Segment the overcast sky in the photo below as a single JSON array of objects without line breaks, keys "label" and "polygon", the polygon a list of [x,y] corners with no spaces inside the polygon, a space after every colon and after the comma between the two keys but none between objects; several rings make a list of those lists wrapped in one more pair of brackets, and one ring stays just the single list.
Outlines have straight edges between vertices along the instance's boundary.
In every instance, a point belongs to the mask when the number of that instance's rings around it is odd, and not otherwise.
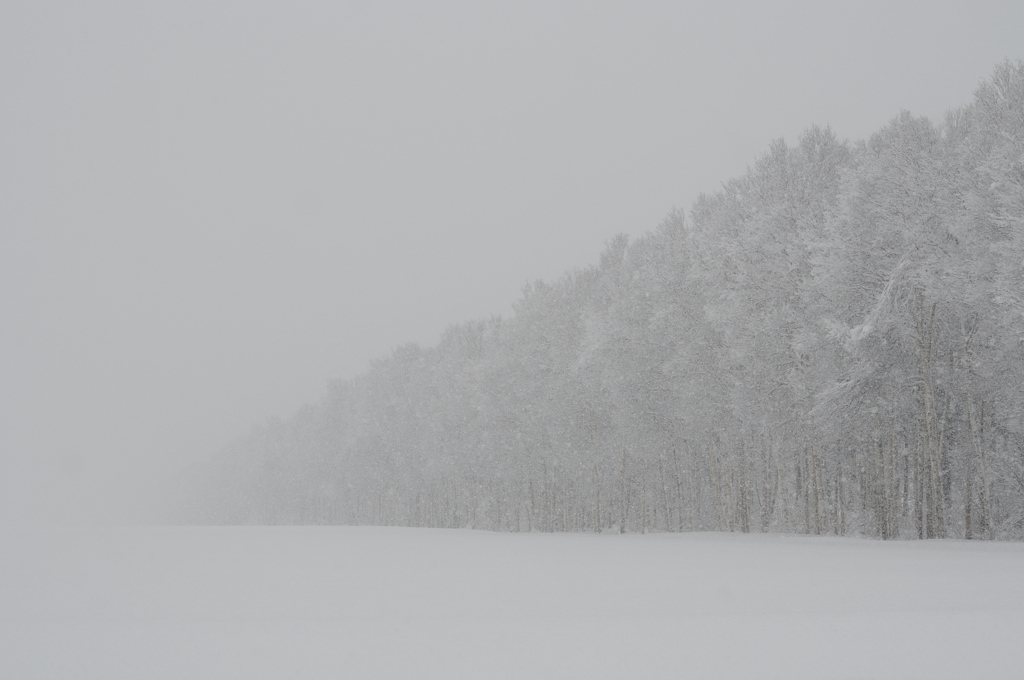
[{"label": "overcast sky", "polygon": [[904,109],[940,120],[947,109],[964,104],[999,60],[1024,58],[1024,3],[654,3],[267,3],[177,2],[88,3],[4,2],[0,6],[0,523],[124,520],[161,475],[218,450],[268,416],[286,417],[321,398],[329,379],[354,376],[405,341],[432,345],[449,323],[507,313],[525,282],[595,263],[606,241],[619,232],[638,235],[747,168],[775,137],[793,141],[809,124],[829,124],[841,138],[863,139]]}]

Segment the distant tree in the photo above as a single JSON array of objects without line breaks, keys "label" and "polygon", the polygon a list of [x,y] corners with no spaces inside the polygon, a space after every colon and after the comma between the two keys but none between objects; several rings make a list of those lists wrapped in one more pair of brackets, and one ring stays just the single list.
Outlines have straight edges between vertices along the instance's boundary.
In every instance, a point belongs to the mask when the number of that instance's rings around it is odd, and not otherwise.
[{"label": "distant tree", "polygon": [[264,423],[193,474],[188,499],[201,498],[201,511],[188,518],[208,522],[393,524],[520,531],[664,531],[697,530],[781,531],[902,537],[1024,538],[1024,230],[1024,64],[1005,62],[978,90],[973,104],[950,113],[942,126],[904,112],[865,142],[846,144],[826,128],[811,128],[793,145],[775,141],[745,174],[695,202],[689,217],[676,210],[655,230],[631,241],[623,235],[609,242],[597,265],[525,287],[511,317],[451,326],[433,348],[404,345],[357,378],[334,383],[325,401],[286,420]]}]

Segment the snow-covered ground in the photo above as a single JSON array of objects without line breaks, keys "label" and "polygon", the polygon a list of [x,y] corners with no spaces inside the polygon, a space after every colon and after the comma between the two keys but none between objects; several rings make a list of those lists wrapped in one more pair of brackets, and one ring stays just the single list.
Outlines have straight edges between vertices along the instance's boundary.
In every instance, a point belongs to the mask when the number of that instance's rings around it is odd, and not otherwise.
[{"label": "snow-covered ground", "polygon": [[561,535],[388,528],[188,527],[0,531],[0,678],[590,678],[1024,678],[1024,545],[975,542],[882,542],[851,539],[707,534],[677,535]]}]

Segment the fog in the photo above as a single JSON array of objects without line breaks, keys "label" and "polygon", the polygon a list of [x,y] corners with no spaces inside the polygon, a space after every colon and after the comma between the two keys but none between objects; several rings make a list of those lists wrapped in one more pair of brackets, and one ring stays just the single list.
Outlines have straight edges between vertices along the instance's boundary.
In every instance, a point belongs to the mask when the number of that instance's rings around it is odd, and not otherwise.
[{"label": "fog", "polygon": [[329,379],[356,375],[402,342],[434,343],[449,323],[507,313],[524,283],[595,262],[604,244],[617,233],[639,234],[747,167],[776,138],[793,139],[810,124],[829,125],[841,138],[862,139],[904,109],[941,121],[945,109],[965,103],[996,62],[1024,57],[1024,8],[1018,3],[861,3],[828,10],[815,3],[760,5],[649,3],[642,6],[448,3],[441,5],[202,3],[60,5],[38,2],[0,6],[0,343],[0,524],[145,521],[147,502],[177,470],[216,451],[266,417],[283,417],[320,398]]}]

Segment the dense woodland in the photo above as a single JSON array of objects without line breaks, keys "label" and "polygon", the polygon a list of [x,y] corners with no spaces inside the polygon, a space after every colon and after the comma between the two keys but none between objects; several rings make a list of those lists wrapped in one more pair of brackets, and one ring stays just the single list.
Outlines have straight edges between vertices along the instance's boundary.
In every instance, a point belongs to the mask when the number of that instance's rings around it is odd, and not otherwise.
[{"label": "dense woodland", "polygon": [[1024,63],[1005,63],[977,90],[974,103],[950,113],[942,124],[903,113],[865,142],[844,143],[829,129],[811,128],[793,145],[775,141],[748,172],[637,240],[614,239],[595,266],[527,286],[511,317],[453,325],[434,348],[403,346],[356,379],[335,382],[322,404],[260,427],[190,475],[176,518],[209,523],[336,523],[478,528],[507,531],[693,531],[794,532],[903,538],[1024,539]]}]

